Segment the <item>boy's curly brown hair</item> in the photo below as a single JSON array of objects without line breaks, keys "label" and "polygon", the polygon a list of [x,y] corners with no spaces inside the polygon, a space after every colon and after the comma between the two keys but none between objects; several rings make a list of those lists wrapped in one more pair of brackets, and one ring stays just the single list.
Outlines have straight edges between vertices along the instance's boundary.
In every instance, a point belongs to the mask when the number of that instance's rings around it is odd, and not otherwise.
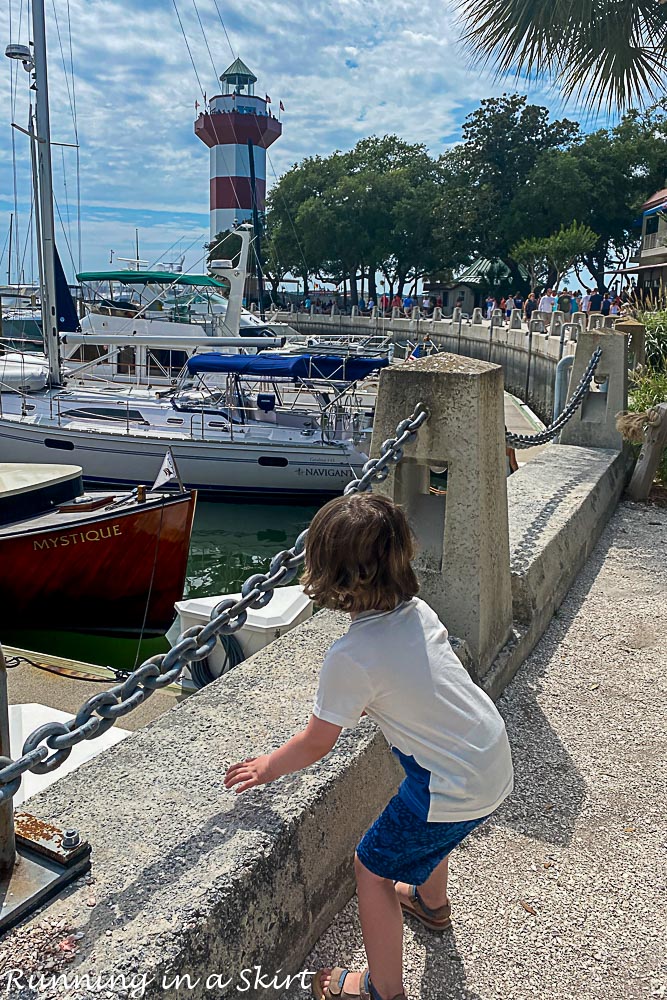
[{"label": "boy's curly brown hair", "polygon": [[356,613],[372,610],[389,610],[418,593],[419,585],[411,564],[414,553],[414,543],[407,519],[402,509],[385,497],[366,493],[339,497],[329,502],[315,515],[307,535],[305,554],[305,572],[301,581],[307,595],[320,605],[330,609]]}]

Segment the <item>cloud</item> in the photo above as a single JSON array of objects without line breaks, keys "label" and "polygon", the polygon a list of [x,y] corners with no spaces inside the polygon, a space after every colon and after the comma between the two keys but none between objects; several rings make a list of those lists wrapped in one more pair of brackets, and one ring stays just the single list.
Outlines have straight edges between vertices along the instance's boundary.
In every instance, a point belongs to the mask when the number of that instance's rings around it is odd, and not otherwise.
[{"label": "cloud", "polygon": [[[202,234],[195,255],[208,231],[209,155],[193,133],[194,102],[219,91],[217,77],[238,53],[258,76],[258,93],[271,93],[274,108],[284,101],[283,135],[270,150],[268,183],[305,156],[351,147],[362,136],[395,132],[410,141],[424,142],[435,155],[459,137],[462,119],[484,97],[512,89],[469,67],[453,13],[453,2],[437,0],[309,0],[270,0],[258,5],[239,0],[183,0],[176,0],[196,71],[192,65],[172,1],[159,0],[70,0],[74,94],[64,66],[69,70],[69,27],[63,5],[46,5],[53,140],[75,141],[71,99],[75,96],[78,126],[84,268],[104,267],[112,247],[126,257],[133,253],[135,227],[140,227],[141,245],[158,254],[181,235],[182,247]],[[26,125],[28,110],[28,76],[6,59],[0,66],[0,105],[3,109],[0,146],[0,249],[14,206],[10,119]],[[54,149],[55,197],[76,243],[76,154],[73,149]],[[19,222],[23,241],[31,209],[27,138],[16,133]],[[0,41],[28,41],[27,4],[20,27],[3,4],[0,14]],[[546,104],[548,96],[540,85],[531,89],[531,97]],[[231,52],[217,10],[223,11],[232,46]],[[194,261],[195,250],[188,253],[187,267]]]}]

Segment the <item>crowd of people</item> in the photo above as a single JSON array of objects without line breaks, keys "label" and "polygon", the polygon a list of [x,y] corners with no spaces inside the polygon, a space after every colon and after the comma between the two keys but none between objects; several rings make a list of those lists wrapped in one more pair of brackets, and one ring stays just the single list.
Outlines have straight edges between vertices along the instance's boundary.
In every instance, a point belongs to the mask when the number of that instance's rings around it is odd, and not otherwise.
[{"label": "crowd of people", "polygon": [[519,293],[498,299],[489,294],[485,302],[486,316],[489,320],[496,309],[500,309],[508,324],[514,309],[520,310],[524,321],[529,322],[534,312],[547,313],[558,311],[567,316],[578,312],[591,313],[599,313],[604,316],[613,315],[620,315],[624,307],[632,301],[634,288],[627,286],[619,294],[616,290],[603,292],[598,288],[587,288],[583,291],[565,288],[559,293],[548,287],[542,295],[532,292],[525,298]]}]

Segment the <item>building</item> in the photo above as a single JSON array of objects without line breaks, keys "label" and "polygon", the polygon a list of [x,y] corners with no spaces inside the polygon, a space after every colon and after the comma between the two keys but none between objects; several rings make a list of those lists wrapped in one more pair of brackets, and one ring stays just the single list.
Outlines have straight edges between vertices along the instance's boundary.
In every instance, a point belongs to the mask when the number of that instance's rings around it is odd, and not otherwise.
[{"label": "building", "polygon": [[[483,307],[485,299],[490,292],[494,294],[500,289],[506,294],[521,290],[512,286],[511,272],[505,263],[498,259],[492,260],[479,257],[456,277],[444,282],[436,282],[425,278],[423,290],[436,298],[441,298],[443,310],[450,312],[459,303],[464,313],[471,314],[474,308]],[[528,285],[529,277],[524,268],[520,267],[523,283]]]},{"label": "building", "polygon": [[633,264],[622,271],[627,279],[636,279],[638,293],[657,295],[667,290],[667,188],[663,188],[646,201],[641,208],[641,242],[639,252],[633,259]]},{"label": "building", "polygon": [[211,241],[219,233],[232,229],[234,224],[252,219],[253,198],[252,191],[252,170],[254,162],[255,187],[258,211],[264,210],[266,187],[266,149],[282,134],[282,124],[270,111],[268,98],[255,95],[254,88],[257,78],[238,57],[221,75],[222,93],[210,99],[208,108],[199,115],[194,124],[195,134],[210,148],[210,231]]}]

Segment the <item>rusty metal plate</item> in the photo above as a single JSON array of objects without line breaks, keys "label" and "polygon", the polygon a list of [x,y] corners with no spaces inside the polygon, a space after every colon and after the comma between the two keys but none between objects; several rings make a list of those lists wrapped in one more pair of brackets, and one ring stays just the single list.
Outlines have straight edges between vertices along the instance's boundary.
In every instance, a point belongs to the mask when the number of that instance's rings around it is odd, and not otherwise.
[{"label": "rusty metal plate", "polygon": [[41,856],[34,851],[22,845],[18,845],[17,857],[13,870],[8,878],[0,879],[0,935],[42,905],[66,885],[89,870],[90,866],[90,852],[88,847],[83,853],[79,852],[77,861],[66,866]]},{"label": "rusty metal plate", "polygon": [[64,833],[62,829],[25,812],[17,812],[14,816],[15,833],[17,844],[33,851],[40,856],[48,859],[66,867],[77,864],[82,855],[90,856],[90,848],[87,842],[82,841],[75,847],[71,849],[66,849],[62,846]]}]

